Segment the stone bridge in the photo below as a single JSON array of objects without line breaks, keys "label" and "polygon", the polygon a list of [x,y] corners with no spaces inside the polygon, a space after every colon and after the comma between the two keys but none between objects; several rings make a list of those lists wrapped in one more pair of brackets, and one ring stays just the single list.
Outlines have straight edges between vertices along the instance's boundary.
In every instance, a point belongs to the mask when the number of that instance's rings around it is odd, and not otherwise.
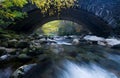
[{"label": "stone bridge", "polygon": [[114,30],[119,27],[120,13],[120,0],[79,0],[77,4],[73,8],[63,9],[61,12],[60,16],[59,16],[56,14],[55,14],[52,16],[47,15],[46,13],[45,17],[40,11],[40,10],[33,5],[29,4],[27,5],[23,8],[23,12],[28,12],[28,17],[23,20],[17,22],[16,26],[9,26],[9,29],[14,29],[15,31],[28,33],[33,31],[40,26],[41,26],[45,23],[54,20],[69,20],[77,23],[82,25],[86,28],[87,28],[94,34],[100,36],[106,37],[110,35],[114,34]]}]

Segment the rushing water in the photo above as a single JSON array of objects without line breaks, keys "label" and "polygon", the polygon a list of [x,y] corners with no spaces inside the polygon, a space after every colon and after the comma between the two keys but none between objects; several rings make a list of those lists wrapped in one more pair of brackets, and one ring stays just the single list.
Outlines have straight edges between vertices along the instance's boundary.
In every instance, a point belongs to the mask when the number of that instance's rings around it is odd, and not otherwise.
[{"label": "rushing water", "polygon": [[120,55],[114,54],[108,54],[108,58],[120,64]]},{"label": "rushing water", "polygon": [[74,63],[67,60],[67,62],[66,60],[64,64],[65,70],[61,72],[63,72],[63,74],[58,77],[60,78],[118,78],[116,75],[110,72],[109,72],[106,70],[94,64],[83,64],[79,65]]},{"label": "rushing water", "polygon": [[0,78],[9,78],[12,73],[12,70],[9,66],[8,68],[2,69],[0,71]]},{"label": "rushing water", "polygon": [[[118,75],[117,73],[116,75],[116,73],[109,70],[105,67],[103,65],[103,67],[98,63],[95,62],[85,63],[83,59],[82,62],[74,62],[69,60],[61,59],[65,61],[63,61],[57,64],[57,62],[54,68],[53,69],[57,70],[54,72],[52,72],[56,75],[52,75],[51,73],[52,77],[44,77],[47,78],[119,78]],[[54,45],[50,45],[53,46],[52,49],[52,50],[56,52],[58,50],[59,50],[58,53],[56,54],[58,54],[60,50],[60,52],[64,51],[60,49],[63,49],[63,47],[59,47],[61,46],[68,46],[68,49],[65,51],[72,51],[72,49],[76,49],[75,50],[76,53],[78,49],[72,47],[75,47],[75,45],[72,45],[72,40],[70,39],[66,39],[59,37],[61,38],[58,38],[54,39],[56,45],[52,44]],[[102,51],[101,52],[100,54],[104,53],[103,54],[103,56],[107,56],[105,57],[101,57],[104,59],[111,60],[115,62],[109,62],[112,63],[116,62],[118,65],[117,64],[116,69],[119,65],[120,67],[120,55],[118,54],[113,54],[103,50],[106,50],[104,49],[100,49],[98,50],[98,47],[97,50],[96,49],[95,47],[90,48],[95,50],[96,50],[96,52],[92,53],[95,55],[98,55],[94,53],[100,53],[98,52],[97,51]],[[12,70],[9,66],[8,68],[2,69],[0,69],[0,78],[9,78],[13,71]],[[84,54],[86,54],[85,57],[88,57],[89,53],[90,54],[89,50],[91,49],[86,49]],[[97,38],[97,36],[95,39],[101,40],[101,38]],[[115,69],[115,71],[119,72],[119,70]],[[36,77],[34,78],[38,78],[40,77]],[[86,46],[83,47],[86,48]],[[92,57],[91,54],[90,57]],[[81,47],[76,47],[79,48]],[[88,56],[87,54],[88,52]],[[89,60],[91,60],[90,58]],[[106,62],[108,62],[107,60]],[[25,69],[27,69],[26,67]],[[31,76],[30,78],[32,78]],[[74,50],[73,51],[74,53]],[[79,57],[80,59],[80,56]],[[64,48],[65,49],[65,47]]]}]

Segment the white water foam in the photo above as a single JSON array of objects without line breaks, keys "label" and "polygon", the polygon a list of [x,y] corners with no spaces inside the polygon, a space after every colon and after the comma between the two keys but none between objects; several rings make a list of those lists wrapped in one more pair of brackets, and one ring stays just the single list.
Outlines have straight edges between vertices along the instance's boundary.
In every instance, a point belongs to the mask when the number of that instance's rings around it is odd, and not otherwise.
[{"label": "white water foam", "polygon": [[82,64],[84,65],[78,65],[72,62],[68,61],[66,61],[66,63],[64,65],[66,69],[66,70],[63,71],[63,75],[59,75],[61,76],[58,78],[118,78],[116,75],[98,66],[94,64],[86,65]]}]

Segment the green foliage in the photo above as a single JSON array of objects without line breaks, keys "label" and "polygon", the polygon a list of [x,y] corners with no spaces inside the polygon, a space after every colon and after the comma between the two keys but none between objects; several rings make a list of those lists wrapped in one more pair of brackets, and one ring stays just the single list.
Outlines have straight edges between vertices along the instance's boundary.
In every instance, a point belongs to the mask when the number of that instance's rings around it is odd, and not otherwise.
[{"label": "green foliage", "polygon": [[73,6],[76,0],[4,0],[0,1],[0,26],[7,26],[12,23],[15,23],[16,18],[17,19],[21,19],[25,17],[26,15],[26,13],[23,13],[21,10],[24,6],[25,5],[28,3],[30,3],[35,4],[39,9],[40,7],[40,9],[43,14],[48,13],[50,15],[52,15],[57,12],[59,14],[61,10],[61,9],[65,8],[69,8]]},{"label": "green foliage", "polygon": [[58,35],[64,36],[65,35],[79,35],[82,29],[82,27],[76,23],[69,21],[61,21],[60,24],[58,32]]},{"label": "green foliage", "polygon": [[55,21],[49,22],[45,24],[35,32],[40,33],[46,35],[51,35],[49,36],[54,35],[58,35],[62,36],[67,35],[80,35],[81,34],[83,30],[82,26],[81,26],[78,24],[70,21],[62,20],[57,20]]},{"label": "green foliage", "polygon": [[[15,6],[17,8],[17,4],[16,4],[13,2],[11,2],[15,0],[4,0],[4,1],[0,3],[1,7],[0,8],[0,27],[2,27],[2,28],[7,26],[11,24],[14,24],[16,19],[18,20],[24,18],[25,15],[26,17],[26,13],[22,13],[20,10],[20,9],[15,9]],[[22,5],[19,5],[19,7],[22,7]],[[21,0],[17,0],[18,2]]]},{"label": "green foliage", "polygon": [[[60,21],[51,21],[53,22],[49,22],[45,24],[42,26],[42,30],[45,35],[57,35],[58,30]],[[38,31],[39,31],[39,30],[38,29]]]},{"label": "green foliage", "polygon": [[77,0],[31,0],[32,4],[35,4],[39,9],[40,7],[41,12],[44,13],[48,12],[50,16],[51,15],[52,15],[57,12],[59,13],[60,12],[62,8],[69,8],[73,6],[76,1]]}]

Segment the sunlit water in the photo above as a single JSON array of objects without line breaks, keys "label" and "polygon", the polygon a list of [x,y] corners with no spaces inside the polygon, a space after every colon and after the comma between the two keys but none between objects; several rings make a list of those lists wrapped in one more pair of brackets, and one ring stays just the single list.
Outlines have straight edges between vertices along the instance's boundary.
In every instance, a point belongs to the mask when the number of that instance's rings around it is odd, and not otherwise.
[{"label": "sunlit water", "polygon": [[118,78],[116,75],[110,72],[109,72],[106,70],[94,64],[90,64],[88,65],[86,64],[78,65],[74,63],[69,61],[65,61],[65,63],[63,64],[65,68],[66,69],[61,71],[64,72],[58,76],[60,77],[57,78]]}]

